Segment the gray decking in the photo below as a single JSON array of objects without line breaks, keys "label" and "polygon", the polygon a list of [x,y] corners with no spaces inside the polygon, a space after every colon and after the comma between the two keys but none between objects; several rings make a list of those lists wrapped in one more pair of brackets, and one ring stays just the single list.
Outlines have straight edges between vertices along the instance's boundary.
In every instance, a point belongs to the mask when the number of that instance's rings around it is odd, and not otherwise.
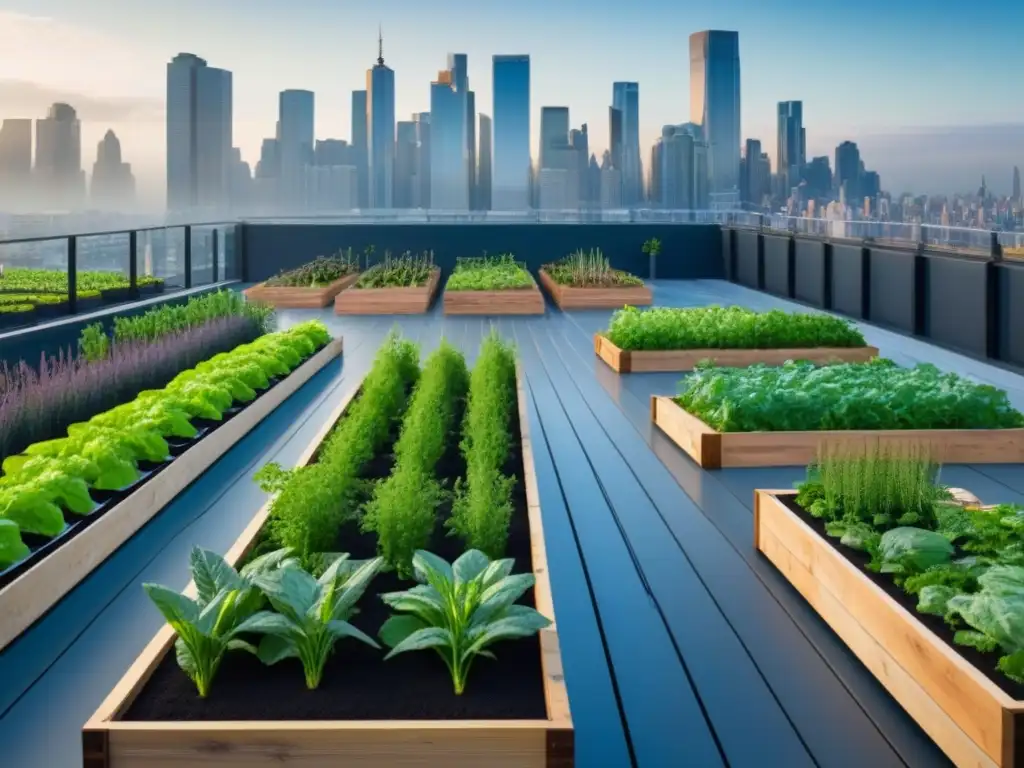
[{"label": "gray decking", "polygon": [[[708,766],[940,766],[949,764],[785,582],[752,548],[752,499],[754,487],[787,487],[802,476],[802,468],[703,472],[649,425],[649,394],[674,392],[677,374],[616,375],[594,358],[591,334],[605,325],[609,312],[563,314],[551,309],[544,318],[444,318],[436,308],[430,316],[398,319],[405,333],[430,350],[443,335],[472,356],[491,323],[518,343],[527,377],[531,423],[561,644],[577,735],[577,760],[581,768]],[[138,586],[143,580],[182,586],[187,582],[187,550],[194,544],[225,551],[264,499],[250,477],[268,459],[292,464],[337,401],[357,384],[394,318],[336,318],[324,311],[323,316],[346,339],[343,363],[320,374],[107,562],[34,628],[0,656],[0,765],[21,768],[69,768],[80,765],[79,728],[159,626],[160,620]],[[868,340],[900,363],[925,361],[1008,388],[1017,406],[1024,407],[1024,378],[892,333],[867,327]],[[656,302],[675,306],[736,303],[756,308],[793,305],[728,283],[656,283]],[[1018,466],[957,466],[944,469],[945,482],[970,489],[987,502],[1024,502],[1024,471]],[[311,317],[312,311],[285,314],[285,323]]]}]

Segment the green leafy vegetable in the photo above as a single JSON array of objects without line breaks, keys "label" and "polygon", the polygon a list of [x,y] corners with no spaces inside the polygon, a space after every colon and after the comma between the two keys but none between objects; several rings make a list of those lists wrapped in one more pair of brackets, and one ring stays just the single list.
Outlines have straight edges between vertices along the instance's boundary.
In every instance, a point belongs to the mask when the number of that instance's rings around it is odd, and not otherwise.
[{"label": "green leafy vegetable", "polygon": [[29,555],[30,551],[21,538],[19,526],[13,521],[0,517],[0,568],[5,568],[23,559]]},{"label": "green leafy vegetable", "polygon": [[510,254],[497,257],[471,258],[458,259],[454,270],[446,283],[446,290],[453,291],[473,290],[478,291],[505,290],[517,290],[533,288],[536,284],[530,272]]}]

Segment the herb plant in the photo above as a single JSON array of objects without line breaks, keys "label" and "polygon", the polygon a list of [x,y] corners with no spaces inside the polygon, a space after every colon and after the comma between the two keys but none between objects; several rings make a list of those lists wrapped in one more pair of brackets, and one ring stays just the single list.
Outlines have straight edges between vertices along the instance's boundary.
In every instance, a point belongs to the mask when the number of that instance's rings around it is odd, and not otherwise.
[{"label": "herb plant", "polygon": [[379,638],[391,649],[386,659],[405,652],[432,648],[439,654],[450,671],[455,694],[463,694],[471,666],[477,656],[495,658],[489,648],[498,641],[528,637],[549,626],[551,622],[533,608],[515,603],[536,583],[533,574],[511,574],[515,562],[510,559],[491,561],[481,552],[470,549],[451,564],[427,551],[417,551],[413,558],[413,566],[418,585],[407,591],[385,594],[381,599],[400,614],[390,618],[381,628]]},{"label": "herb plant", "polygon": [[579,250],[557,262],[543,266],[545,270],[557,284],[575,287],[622,287],[643,285],[643,280],[627,272],[611,268],[609,260],[604,256],[600,249],[595,249],[588,252]]},{"label": "herb plant", "polygon": [[383,261],[362,272],[354,287],[356,289],[413,287],[421,287],[426,285],[432,271],[436,268],[433,261],[433,251],[414,256],[408,251],[396,259],[386,252]]},{"label": "herb plant", "polygon": [[271,665],[288,658],[299,658],[303,667],[307,689],[314,690],[320,685],[325,665],[338,640],[347,637],[355,639],[377,648],[377,643],[347,621],[355,612],[357,603],[383,564],[380,558],[357,565],[348,561],[348,554],[342,554],[330,564],[318,580],[295,564],[259,575],[253,580],[269,601],[274,611],[263,611],[252,616],[244,625],[245,631],[264,635],[256,654],[265,664]]},{"label": "herb plant", "polygon": [[266,305],[247,302],[241,293],[228,290],[220,290],[197,297],[190,298],[184,305],[164,305],[133,317],[119,316],[114,319],[113,343],[122,343],[130,341],[153,341],[165,335],[194,329],[214,319],[237,316],[249,319],[261,334],[269,331],[273,323],[273,309]]},{"label": "herb plant", "polygon": [[87,361],[92,362],[104,359],[108,356],[110,348],[110,340],[104,331],[102,323],[97,322],[84,327],[79,339],[79,352]]},{"label": "herb plant", "polygon": [[515,349],[503,342],[495,329],[491,334],[484,340],[470,378],[461,449],[466,461],[466,477],[456,483],[452,515],[446,525],[465,542],[469,548],[480,550],[491,557],[500,557],[504,554],[513,507],[511,496],[516,478],[503,475],[503,468],[510,454],[511,444],[510,428],[512,411],[516,404]]},{"label": "herb plant", "polygon": [[302,287],[315,288],[325,286],[347,275],[357,272],[359,267],[358,258],[354,257],[351,248],[346,251],[340,251],[333,257],[318,257],[310,262],[292,270],[285,271],[269,279],[264,283],[268,287]]},{"label": "herb plant", "polygon": [[627,307],[614,313],[604,335],[619,348],[629,350],[744,349],[799,349],[823,347],[862,347],[867,343],[851,321],[823,314],[803,313],[789,313],[779,310],[756,312],[737,306],[724,308],[713,306],[700,308],[657,308],[642,309]]},{"label": "herb plant", "polygon": [[[24,293],[33,294],[56,293],[68,294],[67,270],[57,270],[11,267],[4,269],[0,275],[0,292],[9,293]],[[79,297],[82,291],[96,291],[126,289],[130,287],[129,279],[120,273],[89,270],[81,270],[76,274]],[[155,286],[164,283],[158,278],[148,278]],[[138,283],[142,284],[144,278],[140,278]]]},{"label": "herb plant", "polygon": [[661,241],[656,238],[651,238],[644,242],[642,249],[642,253],[651,257],[655,258],[660,255],[661,249]]},{"label": "herb plant", "polygon": [[1006,393],[990,385],[979,384],[952,373],[943,373],[933,365],[921,364],[905,370],[891,361],[879,358],[867,363],[853,363],[818,367],[806,362],[790,362],[780,367],[718,368],[704,364],[683,380],[677,404],[712,427],[723,432],[850,430],[958,429],[996,429],[1024,427],[1024,416],[1012,407]]},{"label": "herb plant", "polygon": [[468,372],[463,354],[444,340],[427,360],[403,421],[401,434],[395,448],[395,466],[388,478],[376,486],[371,500],[366,505],[362,529],[376,533],[379,553],[402,577],[410,574],[414,552],[428,544],[436,522],[436,509],[445,498],[445,490],[435,477],[435,467],[445,453],[449,433],[455,426],[457,406],[465,396],[468,384]]},{"label": "herb plant", "polygon": [[516,261],[513,255],[509,254],[497,257],[469,258],[458,259],[455,268],[446,285],[446,290],[457,291],[489,291],[533,288],[536,282],[524,265]]},{"label": "herb plant", "polygon": [[223,657],[228,650],[241,649],[256,653],[257,649],[239,636],[252,630],[252,619],[265,603],[264,595],[254,585],[258,578],[288,565],[289,550],[279,550],[253,561],[238,572],[216,553],[195,547],[191,552],[190,566],[197,595],[193,598],[157,584],[147,583],[142,587],[177,635],[175,645],[178,664],[196,685],[200,697],[206,698]]}]

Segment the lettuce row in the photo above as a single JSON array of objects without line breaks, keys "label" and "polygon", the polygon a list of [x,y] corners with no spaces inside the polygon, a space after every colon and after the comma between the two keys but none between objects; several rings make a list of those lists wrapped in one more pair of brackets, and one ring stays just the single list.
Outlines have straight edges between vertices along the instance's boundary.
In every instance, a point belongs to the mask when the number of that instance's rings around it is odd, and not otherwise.
[{"label": "lettuce row", "polygon": [[164,389],[143,391],[132,401],[95,416],[87,422],[70,425],[66,437],[34,443],[21,454],[4,459],[0,481],[0,569],[8,566],[29,555],[20,533],[56,537],[66,528],[62,509],[77,515],[86,515],[96,507],[89,490],[109,491],[122,489],[140,479],[139,462],[162,462],[169,458],[168,438],[190,438],[198,434],[192,419],[219,421],[234,403],[248,403],[276,377],[286,375],[330,340],[325,326],[316,320],[268,335],[220,354],[175,377]]}]

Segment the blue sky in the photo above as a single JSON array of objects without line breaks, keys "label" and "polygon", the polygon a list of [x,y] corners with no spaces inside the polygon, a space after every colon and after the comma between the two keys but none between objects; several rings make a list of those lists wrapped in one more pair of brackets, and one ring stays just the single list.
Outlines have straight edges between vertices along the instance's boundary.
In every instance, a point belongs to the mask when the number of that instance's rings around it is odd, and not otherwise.
[{"label": "blue sky", "polygon": [[[410,0],[377,0],[373,3],[331,0],[0,0],[0,87],[0,117],[35,108],[51,96],[75,97],[83,104],[85,159],[108,126],[121,134],[126,156],[144,174],[159,174],[163,153],[161,116],[166,62],[179,51],[193,52],[235,73],[235,138],[246,159],[255,162],[261,137],[273,134],[278,90],[301,87],[317,92],[317,137],[349,137],[349,91],[364,86],[365,70],[375,60],[377,23],[383,24],[386,62],[396,70],[398,119],[429,108],[429,84],[450,51],[467,52],[479,112],[491,112],[490,55],[528,52],[532,58],[532,110],[535,135],[541,105],[569,105],[574,126],[587,121],[597,150],[607,144],[607,112],[613,80],[639,80],[642,152],[645,156],[663,124],[688,121],[688,35],[707,27],[740,30],[743,136],[760,138],[774,156],[776,102],[803,99],[809,155],[830,154],[840,140],[850,138],[864,145],[867,164],[882,171],[884,187],[922,187],[980,182],[980,173],[1000,174],[989,182],[1008,191],[1011,165],[1024,165],[1024,131],[1000,132],[1000,147],[980,147],[969,126],[1024,123],[1024,89],[1019,61],[1024,5],[1020,0],[976,0],[969,4],[944,0],[861,0],[855,3],[817,3],[776,0],[637,0],[630,2],[559,0],[446,0],[445,4]],[[958,158],[959,170],[936,171],[926,143],[902,140],[899,135],[943,133],[941,145],[978,153],[977,162]]]}]

